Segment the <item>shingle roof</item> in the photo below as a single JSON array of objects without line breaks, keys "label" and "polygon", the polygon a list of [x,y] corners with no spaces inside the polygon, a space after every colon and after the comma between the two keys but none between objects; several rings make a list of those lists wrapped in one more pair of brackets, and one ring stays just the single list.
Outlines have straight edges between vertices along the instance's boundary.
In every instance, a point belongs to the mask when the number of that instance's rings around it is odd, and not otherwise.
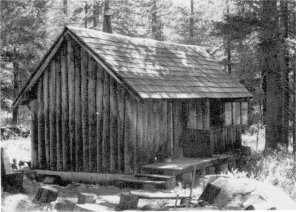
[{"label": "shingle roof", "polygon": [[90,29],[71,27],[67,27],[71,32],[78,37],[91,49],[97,54],[104,63],[123,79],[123,81],[135,91],[143,98],[231,98],[252,97],[250,93],[245,87],[223,70],[223,67],[216,62],[209,54],[200,47],[191,45],[182,45],[163,42],[147,39],[136,38],[106,33]]}]

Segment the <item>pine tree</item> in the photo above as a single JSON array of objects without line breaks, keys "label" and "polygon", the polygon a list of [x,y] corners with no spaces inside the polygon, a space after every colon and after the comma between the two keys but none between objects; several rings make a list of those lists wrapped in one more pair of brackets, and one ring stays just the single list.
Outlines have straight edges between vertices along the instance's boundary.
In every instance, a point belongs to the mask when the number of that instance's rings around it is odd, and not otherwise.
[{"label": "pine tree", "polygon": [[[40,52],[46,48],[46,41],[45,43],[46,36],[45,21],[44,21],[47,8],[47,0],[34,1],[32,0],[7,1],[1,0],[1,59],[3,63],[11,63],[13,66],[13,82],[14,98],[18,94],[19,90],[35,64],[34,63],[40,58]],[[17,124],[18,107],[13,108],[13,113],[12,124]]]}]

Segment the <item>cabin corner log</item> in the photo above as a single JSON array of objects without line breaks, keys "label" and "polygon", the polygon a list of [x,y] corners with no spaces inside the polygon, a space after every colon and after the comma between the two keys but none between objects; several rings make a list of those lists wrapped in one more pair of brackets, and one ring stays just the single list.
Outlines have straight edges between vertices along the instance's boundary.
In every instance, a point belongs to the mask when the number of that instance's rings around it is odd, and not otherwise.
[{"label": "cabin corner log", "polygon": [[34,169],[39,167],[38,156],[38,100],[34,100],[30,102],[31,106],[31,160],[32,168]]}]

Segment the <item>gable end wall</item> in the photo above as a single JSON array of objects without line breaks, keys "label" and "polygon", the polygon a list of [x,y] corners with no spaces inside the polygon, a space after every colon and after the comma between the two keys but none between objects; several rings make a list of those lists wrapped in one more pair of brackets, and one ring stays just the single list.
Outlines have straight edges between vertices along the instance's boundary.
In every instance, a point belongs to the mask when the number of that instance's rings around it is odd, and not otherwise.
[{"label": "gable end wall", "polygon": [[121,85],[112,77],[83,49],[74,41],[69,38],[64,40],[60,48],[50,62],[36,84],[37,90],[37,99],[32,102],[32,133],[32,160],[33,168],[48,170],[114,173],[130,173],[138,170],[141,165],[153,162],[156,156],[159,160],[163,157],[177,153],[181,132],[181,104],[173,100],[148,100],[136,99]]}]

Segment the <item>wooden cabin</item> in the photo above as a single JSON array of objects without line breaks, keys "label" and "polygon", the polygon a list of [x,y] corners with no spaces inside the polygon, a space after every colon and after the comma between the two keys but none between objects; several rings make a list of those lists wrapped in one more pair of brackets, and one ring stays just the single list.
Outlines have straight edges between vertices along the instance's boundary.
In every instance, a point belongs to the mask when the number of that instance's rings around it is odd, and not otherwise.
[{"label": "wooden cabin", "polygon": [[14,102],[14,106],[30,103],[32,114],[32,164],[34,168],[45,170],[108,173],[132,173],[138,170],[140,166],[169,157],[208,157],[214,154],[220,154],[241,146],[241,132],[248,122],[248,99],[252,96],[245,87],[223,70],[224,69],[199,46],[175,44],[105,33],[95,30],[72,27],[67,26],[47,53]]}]

